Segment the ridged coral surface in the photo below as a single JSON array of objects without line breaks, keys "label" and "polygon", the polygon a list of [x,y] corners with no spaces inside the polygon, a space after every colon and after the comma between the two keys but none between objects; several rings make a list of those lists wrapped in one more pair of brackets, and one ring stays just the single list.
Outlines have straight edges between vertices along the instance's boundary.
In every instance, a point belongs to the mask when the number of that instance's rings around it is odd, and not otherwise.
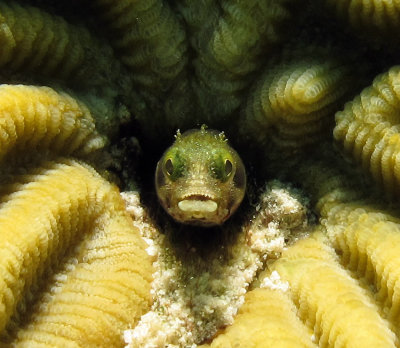
[{"label": "ridged coral surface", "polygon": [[311,238],[301,241],[282,254],[281,258],[270,269],[278,272],[282,280],[288,282],[290,287],[290,296],[298,308],[297,312],[299,317],[313,330],[315,336],[314,340],[321,346],[366,347],[378,347],[395,346],[396,338],[394,334],[389,328],[388,322],[381,318],[378,308],[374,302],[362,287],[341,267],[340,262],[333,249],[322,241]]},{"label": "ridged coral surface", "polygon": [[331,10],[339,18],[359,32],[361,34],[365,36],[367,35],[376,40],[382,39],[384,37],[396,40],[394,32],[399,29],[400,11],[400,7],[398,2],[394,0],[388,0],[384,1],[380,0],[370,0],[366,1],[358,0],[323,0],[322,2],[326,3],[327,8]]},{"label": "ridged coral surface", "polygon": [[[215,22],[213,30],[208,37],[202,38],[197,47],[198,55],[194,62],[194,66],[196,74],[195,88],[202,111],[210,117],[225,117],[237,109],[241,101],[241,93],[248,85],[249,78],[245,79],[261,65],[260,55],[262,51],[267,51],[281,39],[281,28],[289,17],[289,13],[285,7],[289,1],[257,1],[251,0],[246,2],[236,1],[226,1],[221,3],[221,17]],[[226,101],[222,103],[219,102],[222,97]]]},{"label": "ridged coral surface", "polygon": [[276,346],[278,341],[279,347],[317,347],[311,340],[311,332],[306,328],[295,314],[296,309],[293,303],[287,295],[279,289],[265,289],[256,289],[248,292],[245,297],[245,302],[236,317],[235,322],[232,326],[227,329],[225,333],[220,335],[209,345],[198,346],[203,348],[242,347],[259,347]]},{"label": "ridged coral surface", "polygon": [[12,156],[21,158],[34,151],[43,151],[51,152],[55,155],[68,155],[72,154],[84,155],[99,149],[104,146],[104,140],[95,130],[95,124],[90,112],[84,104],[64,93],[58,93],[52,88],[21,85],[4,85],[0,85],[0,113],[1,117],[0,156],[0,161],[13,161]]},{"label": "ridged coral surface", "polygon": [[122,332],[129,325],[134,325],[150,304],[151,261],[145,251],[145,244],[126,211],[118,189],[107,182],[90,166],[72,159],[63,159],[59,155],[89,156],[104,145],[104,139],[96,132],[93,118],[85,105],[65,93],[58,93],[51,88],[21,85],[0,85],[1,144],[0,253],[0,337],[2,344],[18,347],[46,346],[105,347],[122,345]]},{"label": "ridged coral surface", "polygon": [[336,113],[336,126],[334,130],[334,137],[349,155],[353,157],[364,169],[370,173],[377,183],[383,186],[389,196],[399,195],[400,189],[400,119],[399,115],[400,105],[400,67],[395,66],[385,73],[376,77],[371,86],[362,91],[360,95],[346,105],[344,111]]},{"label": "ridged coral surface", "polygon": [[[203,0],[96,0],[92,1],[0,0],[0,346],[33,347],[190,347],[389,347],[399,346],[400,213],[398,208],[400,187],[399,140],[399,5],[392,0],[325,0],[300,2],[295,0]],[[164,215],[155,201],[152,187],[155,164],[178,129],[182,131],[205,124],[224,132],[247,166],[249,189],[243,205],[222,227],[207,229],[181,226]],[[119,184],[122,189],[140,188],[142,202],[137,192],[124,193],[124,203],[117,188],[98,173]]]},{"label": "ridged coral surface", "polygon": [[[5,336],[9,335],[14,346],[33,346],[43,344],[58,346],[117,346],[121,344],[121,334],[126,325],[134,324],[150,303],[149,284],[151,277],[151,267],[148,257],[143,249],[144,244],[125,211],[117,190],[102,179],[89,167],[73,161],[62,161],[58,163],[46,163],[32,175],[25,175],[13,183],[13,192],[4,197],[0,212],[1,294],[0,329]],[[23,324],[23,329],[19,330],[14,335],[15,327]],[[40,211],[31,208],[40,205]]]},{"label": "ridged coral surface", "polygon": [[[30,71],[37,74],[60,77],[66,80],[71,79],[77,81],[90,78],[88,74],[100,69],[104,70],[105,66],[99,56],[107,57],[110,65],[111,51],[96,41],[87,29],[81,26],[74,26],[67,23],[63,18],[51,15],[35,7],[23,6],[14,1],[8,2],[2,1],[0,5],[0,21],[1,25],[0,36],[0,41],[2,45],[2,53],[0,59],[0,66],[8,71]],[[89,65],[93,65],[92,69],[88,69]]]},{"label": "ridged coral surface", "polygon": [[169,5],[161,0],[141,1],[126,0],[117,2],[106,0],[95,0],[94,4],[102,19],[110,29],[116,39],[113,44],[121,53],[121,60],[134,71],[133,78],[140,85],[162,91],[169,87],[173,81],[186,65],[187,57],[186,58],[185,32],[183,27],[179,21],[174,15]]},{"label": "ridged coral surface", "polygon": [[232,326],[222,331],[210,345],[212,347],[243,347],[247,346],[262,347],[258,339],[263,336],[264,342],[274,336],[277,332],[264,332],[255,334],[253,330],[264,326],[264,321],[256,322],[264,302],[260,298],[258,307],[252,311],[247,328],[243,330],[243,321],[252,302],[253,293],[262,294],[265,290],[283,297],[278,305],[273,304],[281,310],[267,308],[263,311],[264,318],[271,316],[272,321],[279,322],[288,302],[292,307],[291,313],[295,313],[294,318],[300,322],[300,327],[295,328],[288,325],[294,320],[287,318],[286,336],[280,339],[283,347],[296,345],[285,345],[285,340],[296,333],[298,337],[299,346],[342,347],[398,347],[399,333],[398,318],[400,306],[397,285],[400,280],[397,267],[400,260],[398,256],[399,250],[398,244],[400,221],[393,212],[386,212],[371,198],[363,197],[356,182],[351,183],[352,175],[346,175],[336,168],[330,168],[327,160],[319,162],[305,161],[296,168],[297,181],[301,182],[312,194],[316,209],[320,215],[320,223],[310,235],[298,241],[282,252],[280,258],[269,263],[256,284],[256,289],[252,290],[246,295],[249,302],[244,304]]},{"label": "ridged coral surface", "polygon": [[274,146],[279,149],[279,154],[286,153],[299,152],[302,148],[316,143],[329,132],[332,124],[332,112],[337,109],[350,89],[353,76],[350,72],[352,66],[350,62],[345,63],[334,57],[330,57],[320,52],[311,50],[312,57],[286,59],[278,65],[268,66],[260,79],[256,83],[243,111],[240,127],[243,136],[250,135],[265,146]]}]

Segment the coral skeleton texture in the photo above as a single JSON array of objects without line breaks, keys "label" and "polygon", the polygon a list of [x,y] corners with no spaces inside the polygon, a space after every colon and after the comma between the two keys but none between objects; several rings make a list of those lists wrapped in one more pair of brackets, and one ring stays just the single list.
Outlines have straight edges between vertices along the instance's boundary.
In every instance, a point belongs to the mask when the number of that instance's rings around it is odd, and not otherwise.
[{"label": "coral skeleton texture", "polygon": [[372,39],[378,40],[383,38],[394,39],[393,33],[399,29],[400,17],[400,5],[395,1],[391,1],[371,0],[367,1],[357,0],[324,0],[328,9],[332,11],[337,16],[345,23],[352,27],[363,35],[368,36]]},{"label": "coral skeleton texture", "polygon": [[394,66],[387,72],[376,77],[371,86],[363,90],[360,95],[346,105],[344,110],[336,114],[336,126],[334,130],[335,139],[341,143],[346,153],[352,156],[365,170],[370,172],[376,182],[383,186],[389,196],[397,196],[400,192],[400,133],[400,117],[399,113],[400,101],[400,67]]},{"label": "coral skeleton texture", "polygon": [[[389,327],[388,322],[382,319],[374,302],[362,287],[358,286],[356,281],[341,267],[337,256],[332,248],[316,238],[311,237],[297,243],[282,254],[282,257],[269,268],[278,272],[282,280],[289,282],[290,294],[298,309],[298,316],[312,328],[317,342],[322,346],[341,346],[348,347],[371,346],[381,347],[386,346],[395,346],[396,337]],[[319,279],[315,283],[313,279]]]},{"label": "coral skeleton texture", "polygon": [[150,286],[152,270],[151,261],[145,250],[145,244],[127,213],[117,188],[108,183],[93,169],[88,165],[72,159],[62,159],[61,155],[87,156],[104,146],[104,140],[97,132],[89,110],[85,105],[64,93],[58,93],[51,88],[20,85],[0,85],[1,146],[1,160],[0,247],[0,336],[3,344],[17,347],[46,345],[59,346],[119,346],[123,344],[122,331],[129,325],[134,325],[151,303]]},{"label": "coral skeleton texture", "polygon": [[[0,59],[0,66],[9,71],[31,71],[36,74],[40,74],[78,81],[89,79],[92,72],[100,69],[104,70],[107,65],[102,65],[101,60],[95,58],[101,55],[111,60],[112,54],[111,50],[97,42],[86,28],[69,24],[61,17],[51,15],[46,12],[34,7],[21,5],[14,1],[1,1],[0,6],[1,39],[2,51]],[[89,63],[93,68],[88,70]]]},{"label": "coral skeleton texture", "polygon": [[[134,228],[116,189],[106,182],[91,168],[74,161],[67,160],[56,163],[46,163],[33,174],[23,176],[18,184],[13,183],[14,192],[7,196],[0,209],[0,227],[2,234],[0,245],[1,261],[1,331],[12,336],[16,327],[23,325],[12,341],[13,346],[34,346],[44,344],[56,346],[117,346],[122,344],[121,332],[128,325],[133,325],[146,310],[150,302],[149,286],[151,279],[151,263],[144,250],[144,242]],[[40,211],[31,208],[40,205]],[[29,324],[25,324],[29,315]]]},{"label": "coral skeleton texture", "polygon": [[39,151],[49,151],[56,155],[86,155],[104,146],[104,140],[95,130],[95,124],[90,112],[86,106],[64,93],[57,93],[52,88],[20,85],[8,85],[2,84],[0,88],[0,104],[1,126],[0,151],[0,161],[13,161],[13,156],[24,157],[24,152]]},{"label": "coral skeleton texture", "polygon": [[307,329],[296,315],[296,309],[293,303],[284,291],[278,289],[260,288],[247,292],[244,304],[240,309],[238,314],[235,319],[235,323],[227,329],[225,333],[220,335],[209,345],[204,345],[198,346],[203,348],[236,347],[261,347],[276,346],[278,341],[280,347],[316,347],[318,346],[309,339],[312,335],[311,331]]},{"label": "coral skeleton texture", "polygon": [[168,4],[161,0],[121,1],[117,2],[108,0],[94,0],[96,9],[112,32],[114,37],[113,44],[121,53],[120,60],[135,72],[132,77],[138,84],[161,92],[170,86],[173,81],[186,65],[186,58],[185,32],[183,27]]},{"label": "coral skeleton texture", "polygon": [[259,79],[246,104],[241,121],[241,131],[244,136],[251,134],[259,142],[269,147],[271,143],[277,148],[285,153],[298,152],[305,146],[316,143],[325,136],[333,123],[332,114],[338,107],[351,89],[351,80],[355,77],[351,73],[352,63],[344,63],[334,57],[328,57],[326,53],[322,54],[316,49],[312,56],[302,58],[296,57],[272,66],[268,66],[263,76]]},{"label": "coral skeleton texture", "polygon": [[[247,347],[399,347],[400,334],[400,208],[399,124],[400,104],[399,3],[393,0],[325,0],[300,2],[295,0],[96,0],[90,1],[0,0],[0,347]],[[248,166],[248,196],[235,215],[219,228],[204,229],[179,225],[164,215],[153,197],[152,184],[155,164],[177,130],[197,128],[204,123],[225,133]],[[104,176],[126,190],[135,187],[139,191],[123,193]]]}]

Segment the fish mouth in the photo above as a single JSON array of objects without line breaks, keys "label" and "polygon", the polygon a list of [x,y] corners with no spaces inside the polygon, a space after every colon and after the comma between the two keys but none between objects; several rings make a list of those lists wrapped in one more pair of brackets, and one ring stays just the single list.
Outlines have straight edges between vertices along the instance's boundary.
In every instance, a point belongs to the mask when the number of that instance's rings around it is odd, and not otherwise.
[{"label": "fish mouth", "polygon": [[191,194],[193,195],[188,195],[182,198],[178,203],[178,208],[184,212],[191,213],[192,217],[196,217],[201,218],[205,214],[216,212],[218,208],[218,204],[211,196],[204,194]]}]

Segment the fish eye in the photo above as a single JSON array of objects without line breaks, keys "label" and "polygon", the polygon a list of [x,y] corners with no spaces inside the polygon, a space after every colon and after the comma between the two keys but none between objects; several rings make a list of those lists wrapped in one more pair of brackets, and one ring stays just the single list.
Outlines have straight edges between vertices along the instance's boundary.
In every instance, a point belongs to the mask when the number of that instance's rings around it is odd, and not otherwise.
[{"label": "fish eye", "polygon": [[162,170],[163,174],[171,180],[174,181],[183,176],[184,176],[185,172],[185,162],[181,155],[178,153],[174,153],[172,154],[168,154],[162,161]]},{"label": "fish eye", "polygon": [[219,155],[219,156],[213,159],[210,163],[210,167],[211,175],[215,178],[223,182],[224,182],[234,173],[235,169],[235,168],[234,164],[232,160],[222,155]]},{"label": "fish eye", "polygon": [[173,162],[172,162],[171,158],[168,158],[165,162],[164,166],[165,170],[165,172],[166,172],[168,176],[172,176],[174,168]]},{"label": "fish eye", "polygon": [[232,162],[228,159],[226,159],[225,162],[225,173],[226,177],[229,177],[231,174],[233,170],[233,166]]}]

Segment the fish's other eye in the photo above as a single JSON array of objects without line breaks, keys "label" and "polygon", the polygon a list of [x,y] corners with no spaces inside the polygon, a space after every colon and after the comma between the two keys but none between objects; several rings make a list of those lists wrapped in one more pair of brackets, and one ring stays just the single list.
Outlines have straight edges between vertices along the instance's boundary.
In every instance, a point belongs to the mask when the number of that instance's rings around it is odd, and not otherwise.
[{"label": "fish's other eye", "polygon": [[211,175],[215,178],[223,182],[227,181],[231,175],[232,175],[235,170],[234,164],[233,164],[232,160],[222,157],[224,156],[220,156],[218,157],[213,159],[210,164]]},{"label": "fish's other eye", "polygon": [[233,166],[232,162],[228,159],[226,159],[225,162],[225,176],[228,177],[230,176],[233,170]]},{"label": "fish's other eye", "polygon": [[168,158],[165,163],[164,165],[165,171],[168,174],[166,175],[172,176],[173,174],[174,166],[172,162],[171,158]]}]

